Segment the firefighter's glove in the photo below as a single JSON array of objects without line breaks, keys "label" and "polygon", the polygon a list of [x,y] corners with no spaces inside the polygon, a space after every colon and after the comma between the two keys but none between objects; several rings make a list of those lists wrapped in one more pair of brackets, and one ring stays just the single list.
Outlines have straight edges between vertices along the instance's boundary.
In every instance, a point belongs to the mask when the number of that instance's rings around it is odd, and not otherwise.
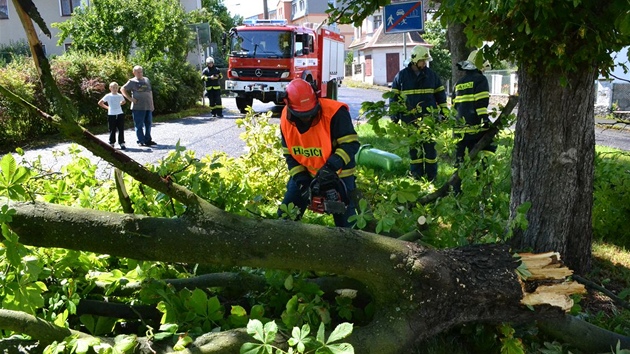
[{"label": "firefighter's glove", "polygon": [[310,186],[312,179],[312,178],[308,172],[302,172],[300,173],[299,173],[293,177],[299,189],[301,199],[308,200],[310,199]]},{"label": "firefighter's glove", "polygon": [[321,188],[325,189],[330,186],[334,186],[338,176],[336,172],[332,167],[326,164],[321,168],[319,169],[315,177],[315,178],[319,183]]}]

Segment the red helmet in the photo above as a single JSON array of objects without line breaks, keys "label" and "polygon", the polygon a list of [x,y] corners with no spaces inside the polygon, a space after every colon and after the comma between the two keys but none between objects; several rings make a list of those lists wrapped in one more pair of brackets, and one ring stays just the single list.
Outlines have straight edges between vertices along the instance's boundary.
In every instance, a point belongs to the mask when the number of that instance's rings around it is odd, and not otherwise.
[{"label": "red helmet", "polygon": [[319,112],[320,106],[316,94],[312,85],[308,82],[299,78],[291,81],[286,88],[286,97],[285,101],[288,109],[292,116],[299,118],[309,118],[314,116]]}]

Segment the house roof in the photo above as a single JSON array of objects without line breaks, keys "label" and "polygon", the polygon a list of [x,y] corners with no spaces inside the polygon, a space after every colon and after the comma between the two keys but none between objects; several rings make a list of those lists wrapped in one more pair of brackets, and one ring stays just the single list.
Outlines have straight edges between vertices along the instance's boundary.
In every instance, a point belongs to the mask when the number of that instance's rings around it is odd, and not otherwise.
[{"label": "house roof", "polygon": [[406,36],[406,45],[410,46],[421,45],[432,47],[432,45],[425,42],[421,36],[420,32],[416,31],[399,33],[384,33],[382,23],[370,38],[370,36],[363,36],[359,39],[356,39],[349,47],[349,49],[353,49],[362,50],[379,47],[379,48],[390,47],[399,47],[403,46],[404,42],[403,38]]}]

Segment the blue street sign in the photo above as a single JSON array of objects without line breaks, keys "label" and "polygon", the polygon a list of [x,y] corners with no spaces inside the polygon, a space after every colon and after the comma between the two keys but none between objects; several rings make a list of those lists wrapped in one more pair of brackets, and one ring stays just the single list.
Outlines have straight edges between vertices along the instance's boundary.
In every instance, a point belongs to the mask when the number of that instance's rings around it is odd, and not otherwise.
[{"label": "blue street sign", "polygon": [[414,31],[424,31],[424,26],[423,19],[424,17],[422,1],[417,2],[413,2],[397,3],[384,6],[384,23],[385,33],[396,33]]}]

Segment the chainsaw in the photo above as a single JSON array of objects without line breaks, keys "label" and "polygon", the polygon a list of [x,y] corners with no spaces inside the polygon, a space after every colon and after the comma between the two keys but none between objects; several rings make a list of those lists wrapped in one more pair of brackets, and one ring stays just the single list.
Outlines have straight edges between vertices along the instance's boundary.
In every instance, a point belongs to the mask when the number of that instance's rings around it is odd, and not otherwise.
[{"label": "chainsaw", "polygon": [[336,184],[338,186],[330,185],[324,187],[326,188],[321,188],[320,183],[315,179],[311,182],[310,189],[310,203],[307,208],[314,212],[324,214],[345,214],[347,207],[342,198],[341,192],[345,192],[345,185],[342,180],[338,179]]}]

